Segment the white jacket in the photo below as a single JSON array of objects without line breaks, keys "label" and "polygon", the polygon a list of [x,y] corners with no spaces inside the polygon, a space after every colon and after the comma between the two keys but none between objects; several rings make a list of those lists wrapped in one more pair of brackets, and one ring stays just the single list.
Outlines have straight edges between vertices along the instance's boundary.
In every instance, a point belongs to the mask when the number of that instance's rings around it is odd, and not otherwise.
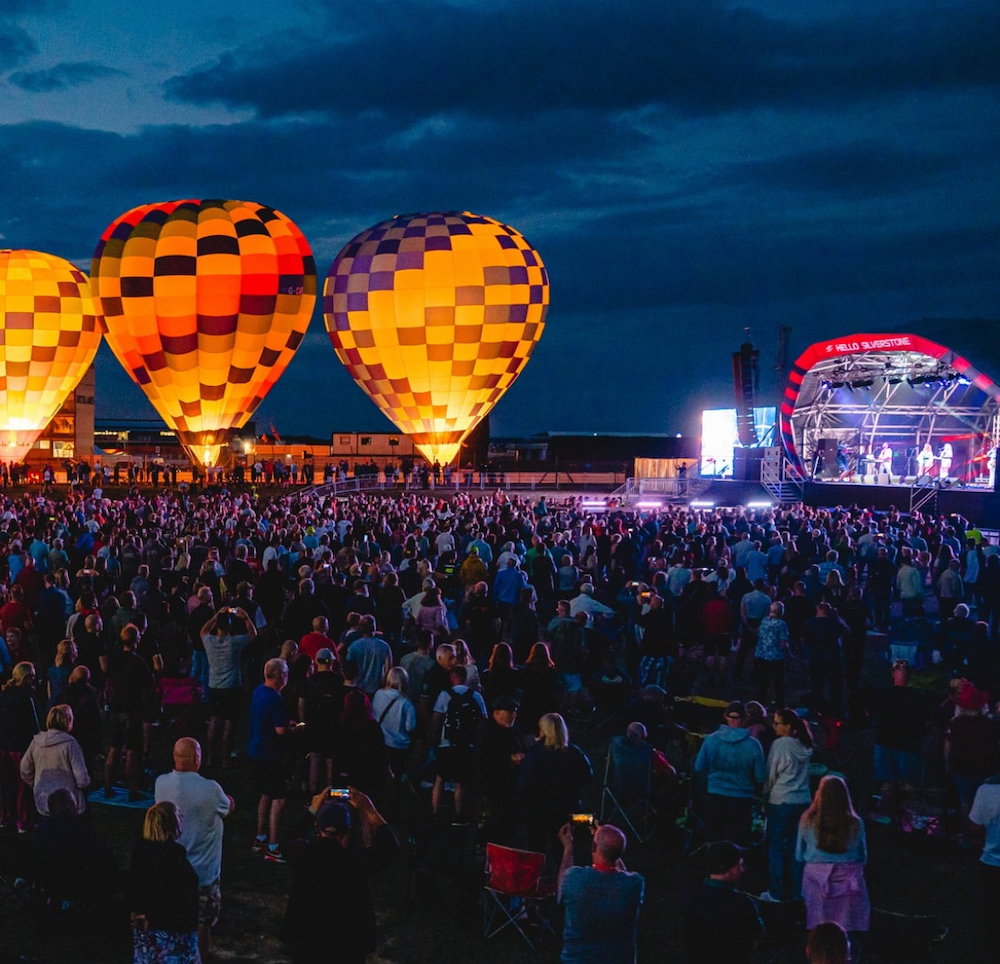
[{"label": "white jacket", "polygon": [[21,760],[20,768],[21,776],[28,785],[33,787],[35,804],[39,814],[48,816],[48,797],[57,790],[66,789],[72,794],[78,814],[85,810],[83,791],[91,782],[80,745],[69,733],[53,729],[36,734]]}]

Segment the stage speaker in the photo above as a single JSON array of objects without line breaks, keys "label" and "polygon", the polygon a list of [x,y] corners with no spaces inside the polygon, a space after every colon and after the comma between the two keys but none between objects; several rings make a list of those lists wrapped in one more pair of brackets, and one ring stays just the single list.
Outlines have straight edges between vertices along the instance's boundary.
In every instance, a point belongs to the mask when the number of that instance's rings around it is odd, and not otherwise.
[{"label": "stage speaker", "polygon": [[734,453],[734,465],[733,476],[734,480],[759,482],[761,477],[761,466],[768,449],[764,448],[748,448],[741,450],[737,449]]},{"label": "stage speaker", "polygon": [[753,416],[753,410],[759,379],[759,372],[758,368],[759,352],[753,348],[752,343],[746,342],[741,347],[741,351],[733,353],[734,400],[737,413],[737,427],[740,444],[744,446],[753,446],[758,443]]}]

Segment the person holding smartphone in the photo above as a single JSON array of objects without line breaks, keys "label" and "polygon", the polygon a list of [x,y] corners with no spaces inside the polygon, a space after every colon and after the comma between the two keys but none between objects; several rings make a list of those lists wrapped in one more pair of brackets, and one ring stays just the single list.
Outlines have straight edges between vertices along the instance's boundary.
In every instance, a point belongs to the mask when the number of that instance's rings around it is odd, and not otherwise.
[{"label": "person holding smartphone", "polygon": [[291,946],[293,964],[327,964],[333,954],[339,964],[362,964],[377,945],[375,906],[369,883],[370,876],[393,859],[400,848],[392,830],[365,794],[353,787],[342,790],[328,787],[312,798],[308,811],[315,818],[310,832],[288,843],[285,856],[295,874],[280,937]]}]

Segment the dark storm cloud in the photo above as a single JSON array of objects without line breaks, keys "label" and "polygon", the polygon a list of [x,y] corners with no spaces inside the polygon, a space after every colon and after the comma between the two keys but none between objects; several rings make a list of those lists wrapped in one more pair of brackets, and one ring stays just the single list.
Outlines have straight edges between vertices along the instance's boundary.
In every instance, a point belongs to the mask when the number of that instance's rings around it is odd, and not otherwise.
[{"label": "dark storm cloud", "polygon": [[[804,227],[780,215],[749,221],[719,221],[698,207],[685,210],[670,209],[663,215],[654,210],[611,216],[578,225],[575,231],[532,238],[544,254],[553,283],[553,303],[562,311],[619,313],[697,305],[748,310],[804,299],[831,299],[855,305],[882,292],[909,289],[980,287],[985,299],[1000,297],[1000,282],[985,282],[1000,256],[1000,239],[993,223],[928,228],[871,221],[854,221],[849,217]],[[593,248],[593,237],[601,237],[599,258]],[[572,278],[572,283],[556,287],[558,278]]]},{"label": "dark storm cloud", "polygon": [[5,70],[19,65],[32,56],[37,53],[37,46],[34,40],[21,28],[16,25],[0,21],[0,70]]},{"label": "dark storm cloud", "polygon": [[94,62],[82,62],[62,63],[50,68],[33,71],[22,71],[10,75],[9,82],[30,93],[49,93],[83,85],[114,76],[124,76],[126,72]]},{"label": "dark storm cloud", "polygon": [[0,18],[30,14],[35,16],[64,11],[68,4],[67,0],[0,0]]},{"label": "dark storm cloud", "polygon": [[935,151],[902,148],[896,144],[872,140],[795,153],[776,158],[733,165],[724,176],[731,185],[779,186],[786,190],[831,195],[849,199],[866,200],[908,193],[921,186],[939,181],[942,175],[953,175],[966,159],[950,149]]},{"label": "dark storm cloud", "polygon": [[546,123],[441,125],[405,130],[383,118],[318,124],[253,122],[198,128],[179,126],[149,127],[129,136],[45,122],[0,126],[0,150],[6,158],[0,228],[8,245],[38,248],[76,259],[88,257],[105,226],[121,213],[137,204],[180,197],[219,196],[257,200],[280,208],[300,225],[326,263],[353,234],[388,216],[418,209],[468,208],[518,221],[522,212],[539,210],[548,195],[568,204],[575,195],[590,196],[588,187],[574,187],[574,170],[595,178],[617,172],[622,148],[640,150],[647,140],[611,122],[594,122],[579,116],[562,118],[562,128],[577,146],[571,151],[565,138],[551,138]]},{"label": "dark storm cloud", "polygon": [[894,2],[839,15],[817,8],[811,17],[782,20],[771,14],[714,0],[680,0],[651,4],[644,0],[590,0],[544,4],[518,0],[502,5],[451,5],[434,0],[375,2],[355,9],[340,30],[334,9],[320,41],[291,40],[235,49],[220,56],[216,62],[167,82],[167,96],[186,102],[252,108],[265,118],[314,112],[331,115],[376,110],[412,118],[454,112],[518,117],[552,109],[623,110],[661,103],[684,115],[711,115],[757,107],[831,107],[902,91],[996,85],[1000,79],[1000,6],[991,0],[969,0],[952,6],[905,10]]}]

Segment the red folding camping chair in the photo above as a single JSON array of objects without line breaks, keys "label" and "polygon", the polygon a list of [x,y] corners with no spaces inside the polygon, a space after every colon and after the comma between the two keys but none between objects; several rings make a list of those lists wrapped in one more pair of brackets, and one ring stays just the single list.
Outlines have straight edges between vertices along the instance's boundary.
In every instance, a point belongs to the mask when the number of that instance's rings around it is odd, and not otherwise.
[{"label": "red folding camping chair", "polygon": [[484,939],[490,939],[512,925],[534,951],[537,947],[525,927],[529,923],[546,923],[539,913],[532,917],[541,902],[553,896],[556,890],[556,880],[542,878],[545,861],[545,854],[504,847],[493,843],[487,843],[486,866],[487,879],[484,892]]}]

